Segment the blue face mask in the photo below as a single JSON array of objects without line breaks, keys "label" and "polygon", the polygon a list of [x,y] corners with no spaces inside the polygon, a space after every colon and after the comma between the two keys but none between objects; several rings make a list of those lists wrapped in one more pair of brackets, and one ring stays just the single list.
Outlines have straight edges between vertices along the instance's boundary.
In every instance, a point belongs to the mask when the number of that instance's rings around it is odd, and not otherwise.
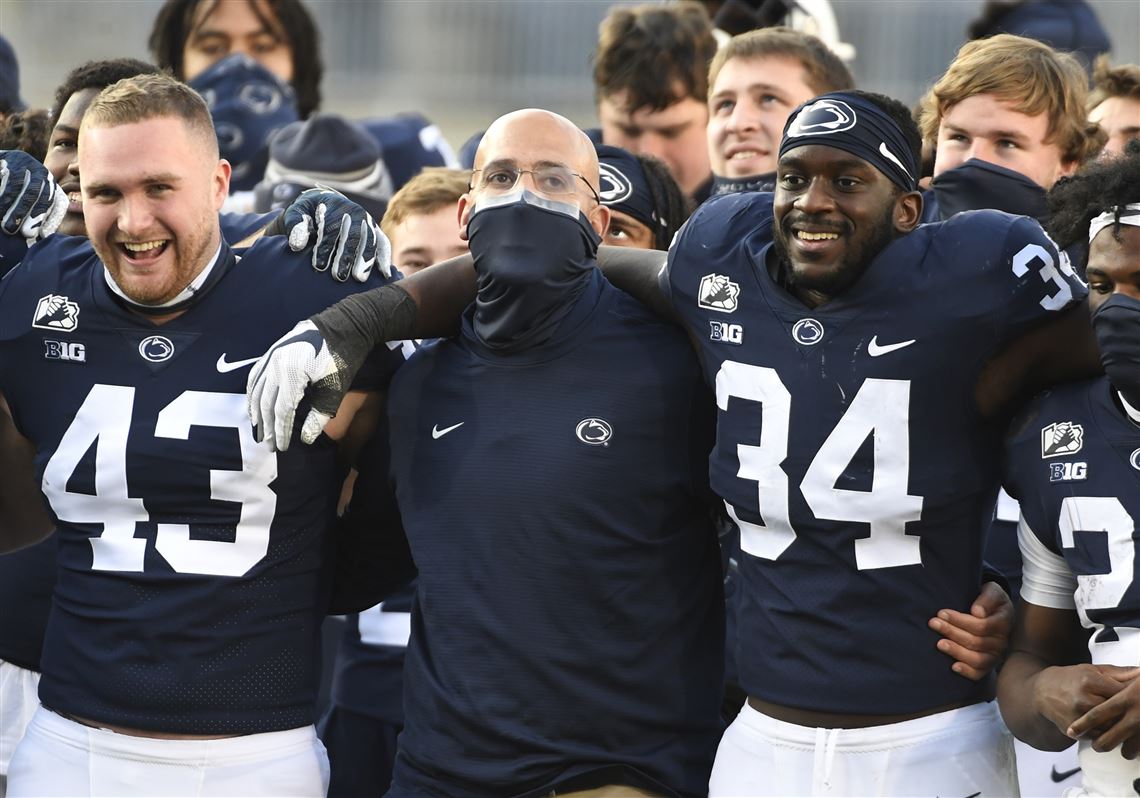
[{"label": "blue face mask", "polygon": [[518,351],[548,342],[588,283],[593,269],[600,237],[577,206],[547,199],[524,189],[477,202],[468,222],[469,245],[477,275],[477,294],[473,321],[476,334],[488,347],[502,351]]},{"label": "blue face mask", "polygon": [[1096,336],[1102,364],[1111,384],[1133,408],[1140,409],[1140,300],[1113,293],[1092,315],[1092,322]]},{"label": "blue face mask", "polygon": [[299,119],[295,94],[291,86],[278,78],[257,62],[242,53],[236,53],[218,61],[187,83],[204,97],[209,108],[218,138],[221,157],[229,161],[233,168],[230,191],[251,191],[263,175],[268,159],[268,142],[275,132],[286,125]]},{"label": "blue face mask", "polygon": [[962,165],[944,172],[933,179],[932,185],[938,205],[940,219],[946,220],[958,213],[971,210],[994,209],[1017,215],[1024,215],[1044,222],[1047,216],[1046,191],[1024,175],[982,160],[971,159]]}]

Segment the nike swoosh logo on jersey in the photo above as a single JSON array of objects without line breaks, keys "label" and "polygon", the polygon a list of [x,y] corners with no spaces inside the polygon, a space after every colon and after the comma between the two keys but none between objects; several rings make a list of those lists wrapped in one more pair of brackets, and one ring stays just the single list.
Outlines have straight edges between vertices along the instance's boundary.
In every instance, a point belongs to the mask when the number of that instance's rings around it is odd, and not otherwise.
[{"label": "nike swoosh logo on jersey", "polygon": [[438,425],[433,425],[432,435],[433,439],[438,439],[461,426],[466,422],[460,422],[456,424],[439,430]]},{"label": "nike swoosh logo on jersey", "polygon": [[1079,767],[1059,773],[1055,765],[1053,765],[1051,772],[1051,778],[1054,783],[1060,783],[1064,781],[1079,772],[1082,769]]},{"label": "nike swoosh logo on jersey", "polygon": [[216,368],[219,373],[226,373],[240,369],[251,365],[257,361],[260,357],[255,357],[248,359],[230,362],[226,360],[226,353],[220,355],[216,364]]},{"label": "nike swoosh logo on jersey", "polygon": [[917,340],[913,339],[892,344],[882,345],[878,344],[877,340],[877,336],[874,336],[868,345],[868,352],[871,357],[878,357],[914,344]]}]

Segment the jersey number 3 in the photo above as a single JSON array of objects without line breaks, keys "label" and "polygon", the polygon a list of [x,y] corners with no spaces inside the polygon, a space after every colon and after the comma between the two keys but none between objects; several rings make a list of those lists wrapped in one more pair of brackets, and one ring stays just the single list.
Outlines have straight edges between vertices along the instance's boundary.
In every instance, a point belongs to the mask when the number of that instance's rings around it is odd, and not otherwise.
[{"label": "jersey number 3", "polygon": [[[126,456],[135,392],[134,387],[94,384],[45,468],[42,489],[59,519],[73,524],[103,524],[102,534],[91,538],[94,570],[119,571],[143,571],[147,540],[135,537],[136,523],[151,521],[142,499],[128,496]],[[268,551],[270,526],[276,509],[276,494],[268,487],[277,476],[276,456],[266,447],[258,446],[252,436],[243,395],[212,392],[185,391],[162,409],[157,418],[155,437],[188,440],[191,426],[234,428],[238,433],[242,470],[210,470],[210,498],[241,505],[233,541],[191,539],[189,524],[156,523],[155,550],[179,573],[231,576],[241,576],[262,559]],[[95,447],[95,494],[70,492],[67,484],[94,443]]]},{"label": "jersey number 3", "polygon": [[[924,498],[908,494],[909,464],[909,381],[868,378],[811,462],[799,488],[816,518],[869,524],[870,536],[855,541],[855,559],[859,570],[921,564],[920,538],[905,533],[906,522],[920,520]],[[716,397],[720,412],[726,412],[731,397],[760,402],[764,413],[759,445],[737,444],[740,478],[758,483],[758,502],[764,525],[740,520],[731,504],[725,506],[740,528],[742,550],[754,556],[775,561],[797,537],[789,516],[789,480],[781,465],[787,456],[790,425],[791,395],[774,369],[725,360],[716,377]],[[874,435],[874,471],[870,492],[836,488],[837,481],[869,435]]]}]

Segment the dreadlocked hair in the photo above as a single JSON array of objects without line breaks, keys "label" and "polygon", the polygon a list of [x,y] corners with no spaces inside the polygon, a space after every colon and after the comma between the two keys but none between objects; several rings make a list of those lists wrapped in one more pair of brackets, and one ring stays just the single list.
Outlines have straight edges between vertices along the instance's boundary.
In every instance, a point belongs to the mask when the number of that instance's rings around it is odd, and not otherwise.
[{"label": "dreadlocked hair", "polygon": [[1126,147],[1124,154],[1117,158],[1096,161],[1083,168],[1073,176],[1059,180],[1047,196],[1050,215],[1048,231],[1059,247],[1066,248],[1073,244],[1086,241],[1091,220],[1102,213],[1115,212],[1115,222],[1112,231],[1114,239],[1120,240],[1119,207],[1140,201],[1140,140],[1132,140]]},{"label": "dreadlocked hair", "polygon": [[634,154],[642,170],[649,188],[653,207],[659,221],[653,226],[654,248],[663,251],[668,250],[674,236],[691,214],[693,209],[692,202],[686,197],[673,177],[664,162],[655,157],[642,154]]}]

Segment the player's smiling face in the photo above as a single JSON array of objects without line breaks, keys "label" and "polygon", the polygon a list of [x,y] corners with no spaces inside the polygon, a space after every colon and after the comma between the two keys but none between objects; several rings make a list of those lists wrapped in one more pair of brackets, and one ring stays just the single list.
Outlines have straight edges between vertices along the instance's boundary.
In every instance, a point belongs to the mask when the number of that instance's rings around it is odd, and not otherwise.
[{"label": "player's smiling face", "polygon": [[785,261],[789,280],[798,296],[814,306],[838,295],[858,278],[876,255],[898,235],[915,228],[921,214],[921,201],[917,192],[901,193],[891,181],[868,162],[842,150],[818,144],[795,147],[778,160],[774,202],[774,233],[777,256]]},{"label": "player's smiling face", "polygon": [[161,304],[177,296],[206,266],[221,241],[217,215],[228,189],[229,165],[211,152],[201,133],[192,130],[179,118],[165,116],[113,126],[85,123],[80,132],[80,168],[87,233],[98,255],[117,284],[130,299],[143,304]]},{"label": "player's smiling face", "polygon": [[796,58],[772,55],[747,58],[732,58],[726,61],[717,76],[709,97],[710,118],[707,133],[712,170],[716,175],[740,178],[770,173],[776,169],[776,156],[785,124],[792,110],[818,93],[808,85],[806,70]]},{"label": "player's smiling face", "polygon": [[100,90],[92,88],[78,91],[72,94],[61,109],[58,120],[49,137],[49,144],[44,163],[61,189],[66,193],[69,201],[68,209],[58,231],[66,235],[86,235],[85,230],[77,162],[77,146],[80,123],[87,108],[98,94]]}]

